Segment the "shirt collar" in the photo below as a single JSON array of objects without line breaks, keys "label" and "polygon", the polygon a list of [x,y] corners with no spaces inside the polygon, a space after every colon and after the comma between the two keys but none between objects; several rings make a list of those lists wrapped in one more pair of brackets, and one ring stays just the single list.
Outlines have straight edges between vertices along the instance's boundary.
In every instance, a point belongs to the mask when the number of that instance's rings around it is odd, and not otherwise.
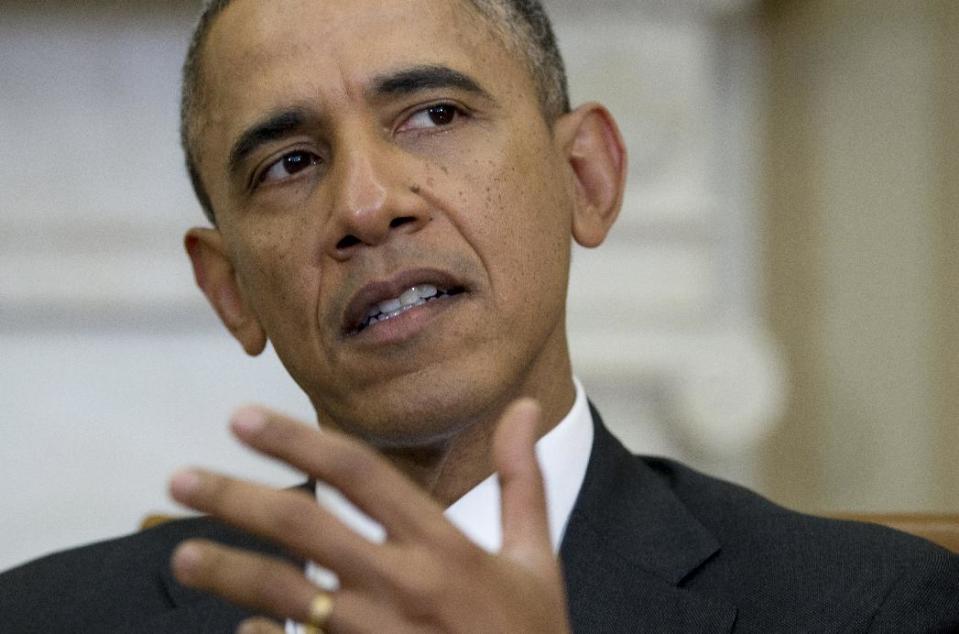
[{"label": "shirt collar", "polygon": [[[578,380],[574,378],[576,397],[572,408],[559,424],[538,441],[536,450],[544,478],[551,542],[557,552],[584,478],[593,440],[593,425],[584,389]],[[449,507],[445,513],[446,517],[475,543],[490,552],[499,552],[502,543],[500,493],[495,473],[477,485]]]},{"label": "shirt collar", "polygon": [[[574,377],[575,401],[569,413],[549,432],[537,442],[536,451],[544,478],[551,540],[554,551],[558,551],[573,507],[584,479],[593,441],[593,425],[585,392],[579,380]],[[501,512],[497,477],[493,474],[470,490],[445,511],[446,517],[476,544],[491,552],[498,552],[502,543],[501,526]],[[322,482],[316,482],[317,501],[350,528],[371,541],[382,542],[386,535],[382,527],[359,510],[336,490]]]}]

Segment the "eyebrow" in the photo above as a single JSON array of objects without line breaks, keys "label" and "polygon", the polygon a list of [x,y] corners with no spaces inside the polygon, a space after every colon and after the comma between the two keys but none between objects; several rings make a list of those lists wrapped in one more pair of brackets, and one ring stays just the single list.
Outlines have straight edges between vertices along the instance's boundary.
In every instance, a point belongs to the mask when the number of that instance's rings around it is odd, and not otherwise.
[{"label": "eyebrow", "polygon": [[307,125],[310,118],[304,109],[295,107],[272,112],[245,130],[231,148],[229,155],[228,164],[230,173],[234,175],[239,172],[245,160],[260,146],[264,144],[303,130]]},{"label": "eyebrow", "polygon": [[[480,86],[478,82],[463,73],[442,65],[421,65],[378,76],[373,79],[369,93],[375,96],[384,97],[411,94],[420,91],[441,88],[455,88],[492,101],[491,95]],[[247,128],[233,145],[229,153],[228,164],[229,172],[235,176],[249,156],[260,146],[301,131],[308,126],[312,116],[303,108],[291,107],[270,113]]]},{"label": "eyebrow", "polygon": [[466,75],[449,67],[438,65],[422,65],[409,68],[374,78],[370,92],[375,96],[394,96],[414,93],[419,91],[440,88],[453,88],[465,91],[491,100],[489,93],[481,87],[477,81]]}]

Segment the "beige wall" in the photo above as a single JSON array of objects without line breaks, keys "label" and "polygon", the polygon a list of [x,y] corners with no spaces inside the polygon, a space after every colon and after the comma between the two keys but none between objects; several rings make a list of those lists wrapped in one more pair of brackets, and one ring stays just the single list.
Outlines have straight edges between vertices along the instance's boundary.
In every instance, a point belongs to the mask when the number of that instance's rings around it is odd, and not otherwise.
[{"label": "beige wall", "polygon": [[957,11],[953,2],[881,0],[778,0],[764,4],[762,27],[768,39],[769,63],[766,224],[764,229],[768,310],[774,332],[787,349],[793,394],[784,424],[767,448],[765,467],[769,493],[778,500],[807,509],[959,510],[957,455],[957,404],[959,339],[955,316],[957,301],[956,134]]},{"label": "beige wall", "polygon": [[937,328],[943,344],[939,349],[939,361],[942,380],[940,384],[940,417],[941,423],[938,461],[939,485],[943,495],[944,504],[953,509],[959,508],[959,462],[957,456],[959,445],[959,148],[959,58],[959,4],[949,0],[940,0],[939,5],[939,26],[936,41],[940,51],[940,63],[938,67],[939,105],[937,115],[940,132],[938,148],[941,167],[938,174],[940,186],[940,231],[938,249],[940,257],[939,276],[941,288]]}]

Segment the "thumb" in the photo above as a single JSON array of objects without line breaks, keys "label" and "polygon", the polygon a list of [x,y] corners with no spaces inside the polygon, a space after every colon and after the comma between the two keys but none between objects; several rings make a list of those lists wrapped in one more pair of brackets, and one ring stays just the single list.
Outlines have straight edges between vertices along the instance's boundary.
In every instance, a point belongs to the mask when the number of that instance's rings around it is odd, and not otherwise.
[{"label": "thumb", "polygon": [[528,567],[539,567],[548,560],[551,564],[555,558],[551,547],[543,479],[535,452],[535,448],[541,416],[541,410],[538,404],[530,399],[521,399],[510,405],[502,416],[496,429],[493,441],[493,459],[498,475],[501,492],[501,509],[503,541],[501,554]]}]

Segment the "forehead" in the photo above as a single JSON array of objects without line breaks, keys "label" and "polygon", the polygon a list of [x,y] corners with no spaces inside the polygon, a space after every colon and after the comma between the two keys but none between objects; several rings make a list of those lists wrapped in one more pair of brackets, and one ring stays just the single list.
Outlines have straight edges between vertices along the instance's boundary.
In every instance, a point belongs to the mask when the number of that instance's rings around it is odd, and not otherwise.
[{"label": "forehead", "polygon": [[248,89],[262,79],[277,80],[284,76],[302,81],[301,71],[312,70],[312,83],[320,87],[339,80],[348,88],[393,65],[397,67],[426,63],[446,63],[468,69],[488,68],[494,57],[509,56],[501,38],[494,36],[490,25],[466,0],[235,0],[217,19],[209,35],[204,52],[204,75],[207,87],[222,90],[238,83]]},{"label": "forehead", "polygon": [[373,79],[406,68],[428,65],[444,65],[470,77],[495,98],[498,104],[538,103],[534,84],[525,64],[512,53],[501,36],[495,34],[490,24],[467,0],[235,0],[216,19],[210,31],[202,54],[199,108],[193,113],[197,137],[196,156],[201,167],[223,155],[225,149],[250,123],[277,109],[308,106],[324,119],[356,108]]}]

